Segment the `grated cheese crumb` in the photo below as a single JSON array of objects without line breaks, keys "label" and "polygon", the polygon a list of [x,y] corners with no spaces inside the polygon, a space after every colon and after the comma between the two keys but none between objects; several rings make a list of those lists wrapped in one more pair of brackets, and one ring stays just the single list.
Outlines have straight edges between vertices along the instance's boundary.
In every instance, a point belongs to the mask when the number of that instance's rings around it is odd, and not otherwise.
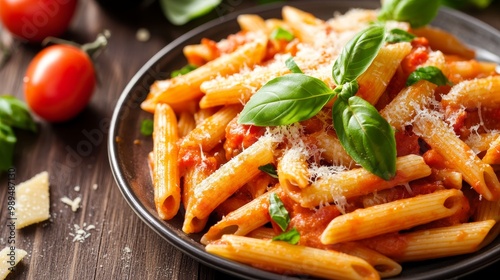
[{"label": "grated cheese crumb", "polygon": [[75,231],[71,233],[68,235],[73,236],[73,238],[72,242],[78,242],[82,243],[88,238],[91,236],[90,230],[94,230],[95,228],[95,226],[91,224],[92,225],[87,225],[85,222],[82,227],[76,224],[73,225],[73,230]]},{"label": "grated cheese crumb", "polygon": [[72,211],[75,212],[77,211],[80,206],[81,198],[82,197],[77,197],[73,200],[65,196],[61,198],[61,202],[62,202],[66,204],[71,207]]}]

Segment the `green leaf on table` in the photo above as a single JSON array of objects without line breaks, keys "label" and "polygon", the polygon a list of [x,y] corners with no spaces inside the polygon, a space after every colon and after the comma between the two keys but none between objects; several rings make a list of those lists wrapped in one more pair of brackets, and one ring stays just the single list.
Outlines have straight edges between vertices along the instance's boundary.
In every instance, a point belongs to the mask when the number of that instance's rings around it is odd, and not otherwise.
[{"label": "green leaf on table", "polygon": [[332,111],[335,130],[342,145],[346,151],[357,163],[370,172],[380,177],[385,180],[389,180],[396,174],[396,151],[395,134],[393,129],[390,125],[369,102],[357,96],[352,96],[345,100],[340,94],[333,107]]},{"label": "green leaf on table", "polygon": [[279,197],[276,193],[272,193],[269,197],[269,212],[270,216],[275,223],[285,232],[288,227],[288,223],[289,225],[290,219],[289,214],[280,198]]},{"label": "green leaf on table", "polygon": [[3,124],[12,127],[28,130],[35,132],[36,130],[36,124],[33,119],[27,106],[24,102],[12,96],[5,95],[0,97],[0,119]]},{"label": "green leaf on table", "polygon": [[337,59],[335,61],[332,70],[332,76],[337,85],[341,85],[355,80],[362,74],[363,74],[373,61],[378,53],[384,42],[385,27],[381,25],[371,25],[358,33],[345,45]]},{"label": "green leaf on table", "polygon": [[242,111],[239,117],[239,123],[244,124],[252,124],[258,126],[271,126],[286,125],[301,121],[306,120],[316,115],[327,102],[334,96],[332,89],[322,81],[317,78],[297,73],[292,73],[279,77],[275,78],[264,85],[249,100]]},{"label": "green leaf on table", "polygon": [[275,241],[284,241],[289,243],[293,245],[297,244],[300,240],[300,234],[296,228],[292,228],[291,230],[284,232],[279,235],[273,237],[272,240]]},{"label": "green leaf on table", "polygon": [[160,3],[163,13],[168,20],[175,25],[181,25],[185,24],[191,20],[206,14],[211,11],[220,4],[223,0],[185,0],[181,1],[175,0],[160,0]]},{"label": "green leaf on table", "polygon": [[384,21],[394,20],[397,21],[407,22],[414,28],[422,27],[430,23],[435,17],[442,2],[438,0],[384,0],[377,20]]},{"label": "green leaf on table", "polygon": [[11,127],[7,125],[0,122],[0,172],[8,170],[12,166],[13,162],[13,158],[14,148],[17,139]]},{"label": "green leaf on table", "polygon": [[421,80],[426,80],[435,84],[439,86],[447,85],[451,85],[451,83],[443,73],[440,69],[434,66],[427,66],[425,67],[420,67],[410,74],[407,80],[406,85],[408,86],[412,85]]}]

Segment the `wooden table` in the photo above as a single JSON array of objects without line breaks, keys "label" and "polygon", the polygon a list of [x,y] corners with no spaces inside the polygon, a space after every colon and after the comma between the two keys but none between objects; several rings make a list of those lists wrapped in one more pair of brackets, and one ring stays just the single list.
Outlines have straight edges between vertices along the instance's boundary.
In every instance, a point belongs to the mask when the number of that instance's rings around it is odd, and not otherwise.
[{"label": "wooden table", "polygon": [[[194,27],[224,14],[256,5],[259,1],[226,1],[223,8],[181,27],[174,27],[162,15],[157,4],[122,12],[117,9],[105,9],[93,0],[82,0],[69,30],[64,37],[82,43],[91,41],[104,29],[110,30],[112,35],[107,50],[98,58],[96,66],[101,81],[87,109],[72,121],[60,124],[51,124],[37,119],[39,129],[37,133],[15,131],[19,139],[15,149],[15,181],[19,183],[46,169],[50,173],[51,220],[20,230],[17,234],[17,247],[26,250],[29,254],[15,272],[10,274],[9,279],[218,279],[230,277],[200,263],[173,247],[138,218],[123,198],[113,178],[109,165],[106,138],[113,109],[120,94],[128,82],[144,63],[165,45]],[[40,50],[40,46],[27,45],[13,40],[15,46],[12,58],[0,71],[0,93],[14,95],[23,99],[22,81],[27,65],[33,56]],[[0,248],[6,246],[8,231],[4,207],[7,203],[7,179],[5,173],[0,177]],[[500,4],[498,0],[492,8],[482,11],[467,12],[500,30]],[[73,241],[74,226],[94,225],[96,229],[88,231],[92,234],[81,243]],[[81,207],[75,212],[59,200],[64,196],[71,198],[82,197]],[[136,39],[136,33],[139,28],[147,28],[151,33],[151,39],[144,43]],[[489,267],[474,277],[498,272],[498,268]],[[3,34],[3,39],[9,41],[8,35]]]}]

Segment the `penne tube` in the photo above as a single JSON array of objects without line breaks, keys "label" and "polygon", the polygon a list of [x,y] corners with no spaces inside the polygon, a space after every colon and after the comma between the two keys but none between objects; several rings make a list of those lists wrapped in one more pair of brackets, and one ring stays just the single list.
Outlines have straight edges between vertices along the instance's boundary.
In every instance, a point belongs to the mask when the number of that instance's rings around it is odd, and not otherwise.
[{"label": "penne tube", "polygon": [[314,42],[315,35],[321,30],[325,28],[324,21],[316,17],[312,14],[296,8],[289,6],[284,6],[282,10],[282,15],[283,19],[288,26],[292,29],[294,35],[302,42],[306,42],[310,43]]},{"label": "penne tube", "polygon": [[494,201],[500,199],[500,183],[493,169],[490,165],[483,162],[477,156],[462,140],[458,138],[450,127],[443,121],[439,118],[429,113],[430,114],[423,114],[417,117],[413,125],[413,131],[418,135],[444,158],[450,168],[457,170],[462,173],[465,181],[469,184],[481,195],[486,199]]},{"label": "penne tube", "polygon": [[434,94],[434,90],[438,87],[434,84],[425,80],[421,80],[413,85],[407,87],[400,91],[398,95],[380,111],[381,116],[387,120],[391,126],[398,130],[404,130],[404,126],[411,124],[412,119],[414,118],[418,110],[420,110],[426,106],[430,101]]},{"label": "penne tube", "polygon": [[453,35],[448,32],[438,28],[427,26],[424,27],[415,29],[414,28],[411,32],[420,37],[424,37],[428,39],[431,48],[435,50],[439,50],[446,54],[450,54],[457,55],[466,59],[473,59],[475,56],[475,51],[466,46],[459,40]]},{"label": "penne tube", "polygon": [[182,148],[190,148],[201,149],[204,151],[209,151],[222,142],[225,137],[225,130],[230,121],[235,118],[241,109],[241,105],[236,105],[232,106],[227,106],[222,108],[214,114],[207,118],[187,134],[183,139],[181,145]]},{"label": "penne tube", "polygon": [[473,79],[492,75],[496,74],[496,70],[497,64],[492,62],[479,61],[475,60],[468,60],[464,61],[461,60],[457,61],[451,61],[446,65],[449,70],[449,74],[448,75],[452,82],[459,82],[465,80],[469,80]]},{"label": "penne tube", "polygon": [[500,76],[493,76],[489,77],[464,81],[452,87],[449,93],[443,96],[441,102],[445,108],[449,106],[455,107],[476,108],[480,106],[483,107],[500,107]]},{"label": "penne tube", "polygon": [[304,274],[316,277],[321,277],[329,279],[361,279],[365,280],[374,279],[381,279],[376,270],[367,262],[360,258],[346,254],[330,250],[325,250],[297,245],[292,245],[282,241],[273,241],[233,235],[224,235],[220,241],[206,245],[207,252],[233,260],[260,268],[267,269],[284,275],[289,274]]},{"label": "penne tube", "polygon": [[396,167],[397,171],[393,179],[386,181],[362,168],[358,168],[334,174],[330,174],[319,178],[308,187],[302,189],[293,187],[284,189],[289,196],[303,207],[307,208],[311,208],[333,202],[340,203],[346,199],[393,187],[414,180],[425,177],[431,174],[430,167],[426,165],[422,157],[417,155],[407,155],[397,159]]},{"label": "penne tube", "polygon": [[399,66],[404,57],[406,57],[410,52],[412,48],[411,44],[407,42],[402,43],[390,44],[389,45],[382,47],[372,63],[364,73],[358,78],[359,89],[356,95],[364,99],[373,105],[377,103]]},{"label": "penne tube", "polygon": [[248,203],[225,216],[208,230],[202,237],[200,241],[203,244],[208,244],[221,238],[225,234],[233,234],[243,236],[258,228],[262,227],[270,221],[269,210],[269,197],[272,193],[276,193],[277,189],[276,188],[265,193]]},{"label": "penne tube", "polygon": [[196,123],[193,114],[187,111],[182,111],[179,115],[178,127],[179,135],[181,138],[185,136],[190,132],[196,127]]},{"label": "penne tube", "polygon": [[177,121],[174,111],[166,104],[159,104],[156,108],[154,116],[153,141],[153,153],[154,159],[153,168],[153,181],[155,206],[160,218],[166,220],[173,218],[177,213],[179,209],[181,201],[180,186],[180,173],[178,165],[178,145],[177,147],[178,135]]},{"label": "penne tube", "polygon": [[500,133],[499,132],[491,131],[492,132],[482,133],[476,133],[472,134],[466,139],[463,141],[477,154],[487,151],[488,149],[492,147],[492,143],[500,137]]},{"label": "penne tube", "polygon": [[376,269],[379,274],[381,278],[386,278],[398,275],[402,272],[402,266],[393,260],[386,256],[382,254],[359,243],[353,242],[343,242],[345,243],[338,244],[335,248],[336,250],[365,260]]},{"label": "penne tube", "polygon": [[301,148],[292,148],[286,150],[283,155],[278,161],[277,171],[279,179],[281,185],[292,185],[296,187],[303,188],[308,187],[310,177],[306,155]]},{"label": "penne tube", "polygon": [[193,198],[188,205],[186,210],[184,223],[192,223],[194,219],[198,220],[207,218],[211,214],[214,209],[250,180],[256,176],[261,172],[257,167],[265,165],[273,161],[273,140],[269,137],[261,137],[258,141],[223,165],[208,177],[198,184],[193,190]]},{"label": "penne tube", "polygon": [[256,34],[256,39],[240,47],[232,53],[221,56],[205,64],[186,74],[175,77],[167,81],[157,81],[151,86],[150,93],[152,103],[177,103],[198,98],[203,95],[200,89],[200,85],[205,81],[212,79],[219,75],[228,75],[236,72],[245,67],[251,67],[262,60],[265,54],[267,39],[264,34]]},{"label": "penne tube", "polygon": [[242,31],[265,31],[267,35],[267,27],[265,21],[261,16],[254,14],[241,14],[237,16],[237,21]]},{"label": "penne tube", "polygon": [[260,227],[253,230],[247,234],[245,236],[253,238],[262,239],[272,239],[275,235],[276,237],[276,233],[274,229],[270,227],[268,227],[262,226],[264,227]]},{"label": "penne tube", "polygon": [[321,154],[322,158],[335,165],[340,165],[344,166],[348,168],[354,167],[356,163],[354,161],[347,153],[341,144],[337,136],[332,132],[327,132],[322,130],[315,133],[311,134],[311,136],[315,141],[315,143],[320,150],[321,148]]},{"label": "penne tube", "polygon": [[489,147],[486,151],[485,155],[483,156],[482,160],[484,163],[492,165],[493,164],[500,164],[500,136],[497,136],[497,138],[491,142]]},{"label": "penne tube", "polygon": [[472,253],[480,249],[483,241],[495,224],[494,220],[487,220],[485,221],[466,223],[448,227],[423,230],[411,233],[403,234],[400,238],[406,241],[407,245],[401,255],[392,257],[397,261],[402,262],[417,261],[422,260],[453,256],[463,254]]},{"label": "penne tube", "polygon": [[394,201],[365,208],[358,209],[350,213],[339,216],[335,218],[331,221],[323,232],[320,239],[323,244],[334,244],[349,241],[353,241],[372,237],[383,234],[407,229],[453,215],[462,207],[461,201],[463,197],[462,191],[451,189],[449,190],[443,190],[432,193]]}]

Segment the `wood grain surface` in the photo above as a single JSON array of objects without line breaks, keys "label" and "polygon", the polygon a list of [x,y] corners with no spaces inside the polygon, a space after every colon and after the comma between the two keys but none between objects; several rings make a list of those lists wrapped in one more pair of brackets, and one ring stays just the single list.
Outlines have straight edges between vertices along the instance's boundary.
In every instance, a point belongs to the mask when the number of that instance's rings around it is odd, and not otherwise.
[{"label": "wood grain surface", "polygon": [[[96,61],[96,65],[100,82],[88,107],[76,118],[67,123],[51,124],[37,118],[38,132],[34,133],[16,130],[18,141],[15,148],[15,182],[20,183],[45,170],[50,174],[51,217],[48,221],[22,229],[16,233],[16,247],[26,250],[28,254],[15,272],[9,274],[8,279],[216,279],[229,279],[234,278],[198,262],[171,245],[147,226],[133,211],[125,201],[114,180],[109,165],[106,139],[113,109],[124,87],[145,62],[168,43],[195,27],[225,14],[258,5],[260,1],[224,1],[224,7],[182,26],[173,26],[163,17],[157,3],[131,9],[119,9],[117,4],[111,8],[105,8],[94,0],[80,0],[76,16],[64,38],[81,43],[92,41],[99,32],[107,28],[112,34],[107,48]],[[2,41],[13,46],[13,55],[0,71],[0,94],[11,94],[23,99],[22,79],[28,63],[41,48],[39,45],[29,45],[11,38],[6,32],[2,31]],[[6,208],[7,202],[7,177],[5,173],[0,176],[0,248],[6,246],[8,233]],[[498,2],[488,10],[467,12],[500,30],[500,6]],[[72,242],[76,226],[83,227],[94,224],[95,228],[88,231],[91,235],[82,242]],[[81,207],[75,212],[59,200],[65,196],[72,198],[81,197]],[[144,43],[136,39],[138,28],[147,28],[151,33],[151,39]],[[473,276],[479,278],[490,273],[499,273],[499,268],[490,267]]]}]

